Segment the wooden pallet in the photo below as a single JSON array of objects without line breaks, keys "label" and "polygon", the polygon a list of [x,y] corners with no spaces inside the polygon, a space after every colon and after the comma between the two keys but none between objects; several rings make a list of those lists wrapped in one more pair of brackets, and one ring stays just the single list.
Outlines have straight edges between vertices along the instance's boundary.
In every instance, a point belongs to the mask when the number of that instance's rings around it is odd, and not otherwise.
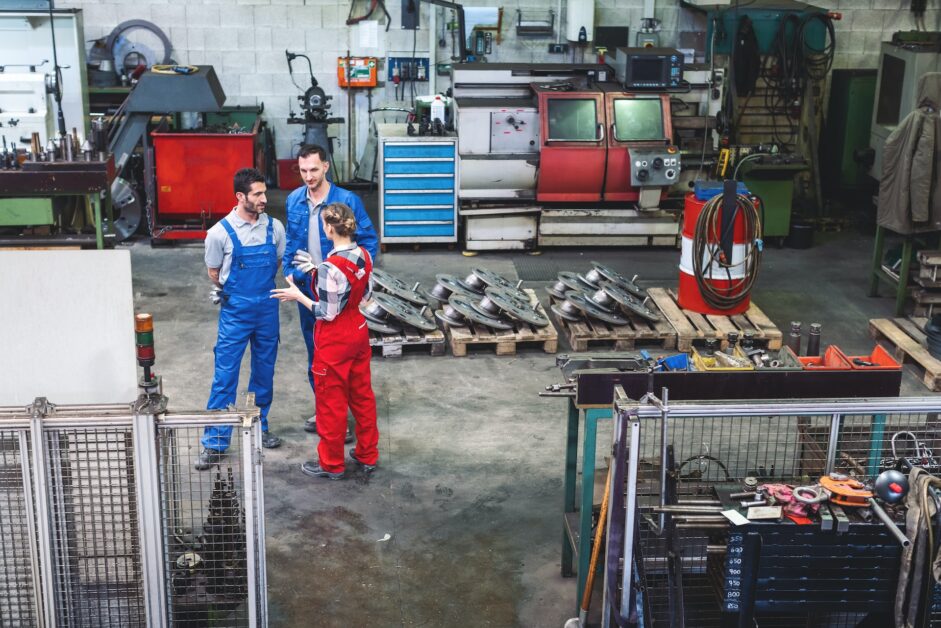
[{"label": "wooden pallet", "polygon": [[[677,343],[677,333],[665,317],[654,323],[637,316],[628,316],[628,325],[614,325],[592,318],[577,322],[569,321],[557,316],[553,311],[552,316],[567,338],[572,351],[579,352],[602,348],[617,351],[621,351],[644,348],[657,348],[667,350],[675,348]],[[551,297],[552,302],[557,303],[562,301]]]},{"label": "wooden pallet", "polygon": [[[541,343],[544,352],[552,354],[556,353],[558,348],[558,333],[551,323],[545,327],[537,327],[524,323],[516,322],[512,330],[495,330],[485,326],[475,324],[465,327],[449,327],[448,332],[449,343],[454,357],[466,357],[469,345],[484,346],[495,345],[496,355],[515,355],[518,345]],[[538,301],[533,289],[524,289],[530,298],[530,302],[534,304]],[[540,304],[536,311],[545,316],[545,311]]]},{"label": "wooden pallet", "polygon": [[439,329],[435,330],[428,332],[413,330],[405,331],[401,334],[383,334],[370,330],[369,334],[370,344],[374,353],[390,358],[401,357],[405,348],[415,348],[416,352],[430,349],[430,356],[440,356],[446,353],[446,339],[444,333]]},{"label": "wooden pallet", "polygon": [[895,318],[893,319],[870,319],[869,324],[870,335],[877,340],[884,340],[895,347],[895,358],[901,363],[912,363],[923,372],[923,383],[930,390],[934,392],[941,392],[941,361],[931,356],[926,347],[926,335],[922,330],[927,318]]},{"label": "wooden pallet", "polygon": [[648,294],[677,332],[677,351],[690,351],[695,341],[714,338],[719,339],[722,349],[727,346],[727,336],[729,332],[736,332],[741,336],[746,331],[750,331],[757,343],[766,345],[768,349],[773,350],[781,348],[783,341],[783,334],[753,301],[745,313],[732,316],[705,315],[680,308],[675,293],[664,288],[649,288]]}]

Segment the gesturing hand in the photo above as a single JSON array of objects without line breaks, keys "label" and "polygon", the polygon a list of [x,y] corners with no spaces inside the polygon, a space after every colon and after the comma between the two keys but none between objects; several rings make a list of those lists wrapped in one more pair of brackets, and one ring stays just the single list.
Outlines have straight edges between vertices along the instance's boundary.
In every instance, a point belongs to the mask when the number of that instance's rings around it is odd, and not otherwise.
[{"label": "gesturing hand", "polygon": [[277,298],[280,302],[293,301],[298,301],[303,300],[304,296],[294,282],[292,277],[289,274],[286,278],[289,287],[271,290],[271,298]]}]

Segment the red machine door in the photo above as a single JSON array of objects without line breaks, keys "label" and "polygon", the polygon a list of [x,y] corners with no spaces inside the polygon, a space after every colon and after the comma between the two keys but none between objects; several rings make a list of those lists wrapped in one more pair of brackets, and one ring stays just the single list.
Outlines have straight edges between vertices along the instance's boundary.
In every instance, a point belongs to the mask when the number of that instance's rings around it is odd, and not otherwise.
[{"label": "red machine door", "polygon": [[596,92],[570,92],[562,93],[542,91],[538,93],[541,137],[540,162],[537,185],[537,197],[538,201],[573,202],[593,202],[601,200],[605,163],[605,133],[603,96]]},{"label": "red machine door", "polygon": [[604,195],[605,201],[638,201],[639,189],[631,186],[630,170],[631,166],[630,147],[657,147],[672,143],[672,127],[669,96],[665,94],[632,94],[620,92],[605,93],[605,106],[608,126],[607,141],[608,156],[607,160]]}]

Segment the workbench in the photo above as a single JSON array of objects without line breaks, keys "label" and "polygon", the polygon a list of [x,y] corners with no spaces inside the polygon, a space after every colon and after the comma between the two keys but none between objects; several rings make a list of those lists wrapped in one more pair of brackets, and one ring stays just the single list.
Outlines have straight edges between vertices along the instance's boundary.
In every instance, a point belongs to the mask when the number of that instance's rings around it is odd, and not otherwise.
[{"label": "workbench", "polygon": [[[899,396],[902,371],[857,370],[849,371],[748,371],[696,372],[678,371],[650,373],[647,369],[647,359],[638,351],[619,353],[558,355],[557,360],[565,382],[547,395],[565,398],[567,402],[566,438],[563,491],[562,576],[577,578],[576,608],[581,601],[589,571],[598,430],[600,421],[611,420],[615,386],[621,386],[629,398],[639,399],[648,392],[659,394],[666,387],[671,400],[714,400],[889,397]],[[582,470],[577,469],[580,423],[581,429]]]},{"label": "workbench", "polygon": [[[19,170],[0,170],[0,211],[12,212],[19,208],[23,209],[15,224],[25,226],[37,224],[53,224],[52,210],[35,203],[36,199],[72,196],[84,197],[86,213],[90,216],[95,228],[95,244],[98,249],[103,249],[113,218],[111,214],[111,186],[117,176],[113,157],[109,156],[106,160],[77,161],[35,162],[25,161]],[[20,236],[5,243],[35,243],[35,239],[27,236]],[[67,242],[81,242],[81,238],[65,236]],[[42,238],[44,244],[52,238]]]}]

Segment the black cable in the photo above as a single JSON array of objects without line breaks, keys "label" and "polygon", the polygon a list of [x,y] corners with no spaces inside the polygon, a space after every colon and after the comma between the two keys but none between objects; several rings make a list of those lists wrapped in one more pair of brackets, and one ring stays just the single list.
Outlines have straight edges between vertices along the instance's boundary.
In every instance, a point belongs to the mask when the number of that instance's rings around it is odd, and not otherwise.
[{"label": "black cable", "polygon": [[[747,298],[757,279],[759,270],[762,251],[762,231],[761,216],[751,199],[743,195],[737,195],[735,219],[728,221],[725,232],[721,232],[723,195],[719,194],[708,201],[703,207],[697,221],[693,239],[693,271],[703,300],[711,307],[717,310],[731,310]],[[744,224],[744,242],[745,252],[741,260],[726,259],[720,243],[732,233],[740,213]],[[720,289],[708,281],[717,278],[712,274],[715,267],[726,276],[720,278],[729,282],[728,287]],[[741,268],[742,279],[732,279],[732,268]]]},{"label": "black cable", "polygon": [[62,79],[61,68],[58,63],[53,7],[53,1],[49,0],[49,17],[52,40],[53,58],[55,78],[55,86],[54,97],[57,107],[57,124],[60,137],[66,137],[66,128],[62,103]]}]

